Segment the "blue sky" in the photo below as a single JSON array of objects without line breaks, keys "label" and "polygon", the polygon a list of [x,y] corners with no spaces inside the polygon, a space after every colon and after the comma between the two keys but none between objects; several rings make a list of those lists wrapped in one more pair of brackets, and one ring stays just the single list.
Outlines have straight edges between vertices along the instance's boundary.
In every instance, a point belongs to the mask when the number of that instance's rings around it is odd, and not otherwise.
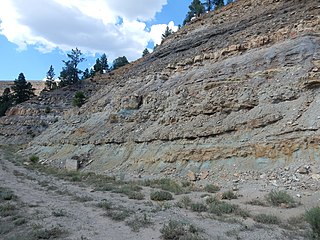
[{"label": "blue sky", "polygon": [[[77,47],[84,53],[87,60],[80,65],[80,69],[90,68],[102,53],[106,53],[110,63],[115,57],[125,56],[130,60],[134,60],[140,57],[145,46],[151,48],[154,42],[159,42],[162,33],[167,24],[174,29],[183,22],[191,0],[129,0],[125,1],[113,0],[1,0],[0,5],[0,80],[13,80],[18,77],[19,73],[23,72],[27,80],[39,80],[44,78],[50,66],[54,66],[56,77],[60,72],[63,65],[62,60],[67,60],[66,53],[73,48]],[[122,2],[126,2],[125,8]]]}]

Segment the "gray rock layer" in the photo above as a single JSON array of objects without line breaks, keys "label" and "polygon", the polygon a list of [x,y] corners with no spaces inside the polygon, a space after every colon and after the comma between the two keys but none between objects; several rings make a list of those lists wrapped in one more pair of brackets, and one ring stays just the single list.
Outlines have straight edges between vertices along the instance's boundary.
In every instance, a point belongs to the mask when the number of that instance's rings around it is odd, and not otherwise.
[{"label": "gray rock layer", "polygon": [[64,114],[60,120],[50,126],[30,143],[24,153],[40,155],[41,161],[63,166],[67,159],[76,159],[88,170],[117,173],[125,171],[151,174],[164,173],[174,175],[187,174],[188,170],[196,171],[207,170],[218,172],[222,169],[263,169],[302,160],[309,161],[319,161],[320,97],[319,93],[320,81],[320,1],[268,0],[263,1],[249,0],[240,0],[218,11],[207,14],[184,27],[167,39],[152,54],[110,74],[100,76],[92,80],[92,84],[101,84],[101,87],[77,113],[73,108]]}]

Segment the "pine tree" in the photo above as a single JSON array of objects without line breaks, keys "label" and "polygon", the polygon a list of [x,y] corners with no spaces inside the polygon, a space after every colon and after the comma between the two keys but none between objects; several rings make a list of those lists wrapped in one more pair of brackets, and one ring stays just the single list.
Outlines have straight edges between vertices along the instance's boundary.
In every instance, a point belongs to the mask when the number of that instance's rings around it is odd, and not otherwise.
[{"label": "pine tree", "polygon": [[104,71],[102,73],[108,72],[109,71],[109,67],[107,57],[105,53],[103,54],[102,54],[100,58],[100,62],[102,67],[102,71]]},{"label": "pine tree", "polygon": [[99,73],[102,74],[108,72],[109,72],[109,67],[107,57],[105,53],[103,54],[102,54],[100,58],[96,59],[96,62],[94,66],[93,67],[95,73]]},{"label": "pine tree", "polygon": [[63,61],[65,65],[60,73],[60,77],[59,77],[61,81],[59,85],[62,87],[67,85],[71,85],[76,83],[80,80],[79,76],[82,72],[82,71],[78,69],[78,64],[84,61],[86,59],[82,57],[81,58],[82,54],[81,52],[77,47],[76,49],[72,49],[70,54],[66,54],[70,60],[66,61]]},{"label": "pine tree", "polygon": [[83,80],[91,77],[90,74],[89,70],[87,67],[84,72],[83,70],[83,74],[81,79]]},{"label": "pine tree", "polygon": [[149,50],[146,48],[145,48],[142,54],[142,57],[144,57],[149,54],[150,54]]},{"label": "pine tree", "polygon": [[93,68],[96,74],[97,73],[103,73],[103,69],[100,59],[98,59],[100,58],[96,59],[96,62],[94,66],[93,67]]},{"label": "pine tree", "polygon": [[198,17],[202,14],[205,13],[205,9],[203,5],[200,0],[193,0],[189,7],[189,12],[188,12],[186,17],[183,23],[184,26],[187,22],[190,22],[193,17]]},{"label": "pine tree", "polygon": [[123,57],[119,57],[114,60],[113,63],[113,68],[114,70],[123,66],[124,66],[129,63],[126,57],[124,55]]},{"label": "pine tree", "polygon": [[216,9],[220,8],[224,6],[224,0],[213,0],[214,6],[215,4],[215,9]]},{"label": "pine tree", "polygon": [[211,11],[214,4],[213,3],[214,0],[205,0],[207,1],[203,4],[207,7],[207,10],[208,12]]},{"label": "pine tree", "polygon": [[35,96],[34,91],[34,90],[31,83],[26,81],[25,77],[23,73],[20,73],[18,77],[19,78],[14,81],[14,85],[11,88],[13,92],[13,97],[14,101],[16,104],[21,103],[28,100],[32,97]]},{"label": "pine tree", "polygon": [[12,105],[12,95],[10,89],[11,88],[5,88],[3,93],[1,97],[0,95],[0,116],[4,116],[6,112]]},{"label": "pine tree", "polygon": [[162,35],[162,40],[166,39],[166,38],[172,34],[173,34],[173,30],[168,27],[170,26],[167,26],[164,33]]},{"label": "pine tree", "polygon": [[55,75],[53,66],[51,65],[48,71],[46,76],[46,80],[45,84],[48,90],[52,90],[53,89],[55,84],[54,79],[54,77]]}]

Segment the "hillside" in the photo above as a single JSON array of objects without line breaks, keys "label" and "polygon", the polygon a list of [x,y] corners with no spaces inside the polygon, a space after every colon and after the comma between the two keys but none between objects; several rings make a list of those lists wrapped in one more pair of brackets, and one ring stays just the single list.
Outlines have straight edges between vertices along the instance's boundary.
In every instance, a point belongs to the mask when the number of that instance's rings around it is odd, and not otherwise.
[{"label": "hillside", "polygon": [[[38,95],[39,95],[42,90],[43,90],[45,86],[45,82],[43,81],[36,81],[30,80],[32,81],[27,81],[30,82],[32,85],[34,89],[35,87],[35,94]],[[0,81],[0,94],[2,95],[3,92],[5,88],[9,88],[13,85],[13,81]]]},{"label": "hillside", "polygon": [[318,1],[266,1],[262,4],[252,0],[243,0],[230,5],[218,11],[205,15],[185,27],[168,39],[152,54],[124,68],[95,80],[107,84],[96,92],[75,115],[72,110],[30,143],[27,152],[37,154],[46,162],[63,164],[66,159],[78,157],[91,164],[85,169],[104,172],[135,171],[147,174],[165,172],[183,177],[189,170],[196,172],[206,169],[214,171],[223,167],[236,169],[261,169],[303,159],[313,161],[317,159],[318,151],[317,140],[319,135],[318,96],[320,58],[319,47],[319,13]]},{"label": "hillside", "polygon": [[[5,236],[9,240],[19,232],[32,236],[45,227],[46,238],[69,239],[250,239],[311,239],[312,228],[304,214],[310,209],[320,209],[320,166],[319,162],[320,114],[320,0],[239,0],[218,10],[206,14],[188,24],[165,40],[154,52],[117,70],[88,79],[77,84],[46,93],[12,108],[0,120],[0,180],[9,190],[0,187],[0,208],[11,189],[16,196],[9,200],[18,206],[12,217],[0,218],[0,230],[9,222]],[[88,97],[86,103],[80,108],[72,107],[72,98],[79,89]],[[17,217],[26,217],[29,213],[28,224],[13,227]],[[314,230],[314,240],[320,235],[319,226]],[[317,223],[319,211],[314,214]],[[170,227],[173,220],[179,223]],[[164,230],[169,227],[167,238]],[[15,151],[18,144],[21,150]]]}]

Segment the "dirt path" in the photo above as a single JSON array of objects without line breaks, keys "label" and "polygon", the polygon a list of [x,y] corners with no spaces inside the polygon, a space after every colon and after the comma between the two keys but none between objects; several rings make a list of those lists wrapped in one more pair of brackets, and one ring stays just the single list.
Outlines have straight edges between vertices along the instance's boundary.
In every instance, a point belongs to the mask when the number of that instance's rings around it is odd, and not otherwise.
[{"label": "dirt path", "polygon": [[[110,192],[94,192],[90,186],[82,186],[69,182],[28,169],[22,166],[18,166],[7,160],[8,155],[0,150],[0,187],[11,189],[24,206],[23,210],[28,219],[27,228],[31,229],[37,226],[47,229],[58,228],[69,233],[60,239],[77,239],[118,240],[135,239],[139,240],[162,239],[160,230],[170,219],[182,221],[202,229],[200,235],[205,239],[304,239],[303,235],[281,228],[277,225],[267,226],[255,223],[252,219],[241,219],[237,218],[221,219],[209,217],[204,213],[196,213],[176,206],[177,201],[184,196],[176,196],[174,201],[162,203],[153,202],[149,198],[151,189],[144,187],[143,192],[147,197],[143,200],[133,200],[123,195]],[[130,213],[126,219],[120,221],[112,220],[114,216],[108,217],[105,210],[96,206],[105,200],[122,213]],[[128,222],[134,222],[136,217],[146,216],[153,223],[141,228],[137,232],[128,226]],[[201,200],[202,192],[194,192],[187,195],[195,199]]]}]

